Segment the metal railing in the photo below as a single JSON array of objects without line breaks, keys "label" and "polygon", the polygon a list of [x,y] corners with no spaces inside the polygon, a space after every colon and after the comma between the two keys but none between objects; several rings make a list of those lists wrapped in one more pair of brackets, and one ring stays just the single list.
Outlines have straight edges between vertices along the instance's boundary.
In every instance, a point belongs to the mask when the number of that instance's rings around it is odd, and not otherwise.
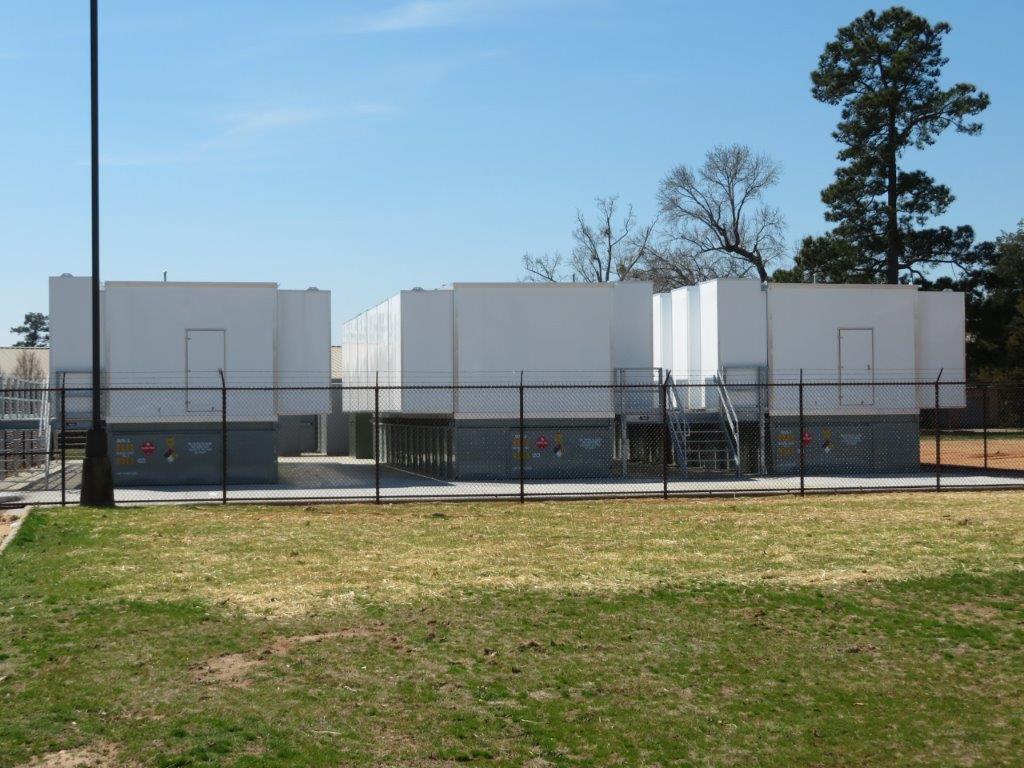
[{"label": "metal railing", "polygon": [[669,396],[668,400],[672,405],[667,414],[667,424],[676,463],[680,468],[683,474],[687,475],[689,471],[689,456],[688,452],[689,426],[687,415],[688,405],[686,396],[681,396],[671,373],[670,371],[666,375],[665,383]]},{"label": "metal railing", "polygon": [[37,419],[41,416],[43,407],[48,391],[45,383],[37,380],[23,379],[0,374],[0,420],[13,421],[23,421]]},{"label": "metal railing", "polygon": [[740,459],[740,440],[739,421],[728,390],[724,384],[721,376],[715,373],[713,380],[718,396],[719,412],[728,443],[728,447],[735,472],[738,478],[741,472]]},{"label": "metal railing", "polygon": [[0,375],[0,484],[11,475],[44,466],[48,477],[51,452],[50,407],[50,391],[42,381]]}]

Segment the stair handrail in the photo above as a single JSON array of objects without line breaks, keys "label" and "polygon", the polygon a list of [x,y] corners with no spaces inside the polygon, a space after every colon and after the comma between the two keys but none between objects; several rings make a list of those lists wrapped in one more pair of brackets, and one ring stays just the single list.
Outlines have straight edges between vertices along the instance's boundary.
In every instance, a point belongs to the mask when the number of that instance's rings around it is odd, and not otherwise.
[{"label": "stair handrail", "polygon": [[688,456],[689,447],[687,438],[688,430],[687,399],[680,396],[677,384],[670,370],[665,371],[665,385],[668,393],[671,397],[674,407],[670,410],[666,407],[671,441],[677,450],[676,461],[684,475],[688,474],[689,461]]},{"label": "stair handrail", "polygon": [[51,443],[52,436],[51,403],[51,392],[44,384],[40,389],[40,397],[39,442],[39,450],[46,450],[44,471],[45,481],[45,488],[49,490],[50,469],[53,447]]},{"label": "stair handrail", "polygon": [[675,404],[674,410],[678,411],[682,415],[684,424],[687,422],[687,399],[680,395],[678,389],[678,385],[674,378],[670,370],[666,374],[666,383],[672,398]]},{"label": "stair handrail", "polygon": [[719,394],[719,409],[727,429],[733,461],[737,474],[740,472],[739,427],[738,418],[727,388],[721,376],[716,373],[713,377],[713,382]]}]

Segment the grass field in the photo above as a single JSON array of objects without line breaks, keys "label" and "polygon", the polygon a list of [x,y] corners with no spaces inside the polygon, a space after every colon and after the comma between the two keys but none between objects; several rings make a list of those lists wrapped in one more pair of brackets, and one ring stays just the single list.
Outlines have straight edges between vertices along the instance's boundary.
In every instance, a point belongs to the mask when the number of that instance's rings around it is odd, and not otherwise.
[{"label": "grass field", "polygon": [[35,512],[0,560],[0,766],[147,765],[277,766],[609,765],[784,766],[1022,765],[1024,749],[1024,495],[953,493],[706,501],[315,507],[193,507]]}]

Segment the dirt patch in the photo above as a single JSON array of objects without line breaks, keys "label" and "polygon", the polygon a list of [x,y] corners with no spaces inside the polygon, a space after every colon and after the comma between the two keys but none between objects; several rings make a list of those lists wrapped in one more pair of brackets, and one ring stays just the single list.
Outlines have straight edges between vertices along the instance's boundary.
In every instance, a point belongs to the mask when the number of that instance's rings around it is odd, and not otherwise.
[{"label": "dirt patch", "polygon": [[117,759],[117,747],[111,742],[102,742],[88,746],[48,753],[20,766],[20,768],[112,768],[121,764]]},{"label": "dirt patch", "polygon": [[[943,466],[973,468],[985,468],[1003,470],[1024,470],[1024,438],[1010,438],[994,435],[989,438],[987,448],[982,437],[947,439],[941,441],[941,457]],[[921,464],[934,464],[936,455],[934,436],[922,436],[921,441]]]},{"label": "dirt patch", "polygon": [[10,533],[14,523],[18,519],[15,515],[8,513],[0,512],[0,544],[2,544]]},{"label": "dirt patch", "polygon": [[201,662],[192,667],[193,676],[198,682],[208,684],[219,684],[245,688],[251,684],[249,677],[253,670],[264,664],[272,657],[288,655],[295,647],[332,640],[374,636],[378,634],[367,628],[347,628],[342,630],[305,635],[278,638],[271,645],[254,652],[233,653],[220,655]]},{"label": "dirt patch", "polygon": [[962,604],[956,604],[951,606],[952,614],[960,621],[991,621],[1000,617],[1000,611],[993,607],[980,605],[972,603],[964,603]]},{"label": "dirt patch", "polygon": [[244,688],[249,686],[248,675],[253,668],[261,664],[262,660],[245,653],[232,653],[205,660],[193,667],[193,676],[198,682],[208,684],[221,684]]}]

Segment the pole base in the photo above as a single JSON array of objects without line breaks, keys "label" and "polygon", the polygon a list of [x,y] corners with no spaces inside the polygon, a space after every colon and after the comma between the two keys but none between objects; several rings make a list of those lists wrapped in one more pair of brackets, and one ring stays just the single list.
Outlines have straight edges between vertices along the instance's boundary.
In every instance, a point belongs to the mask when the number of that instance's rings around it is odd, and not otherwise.
[{"label": "pole base", "polygon": [[105,425],[101,423],[89,429],[86,438],[86,454],[83,461],[80,500],[81,506],[106,507],[114,507],[114,489],[111,465],[108,450],[107,435]]}]

